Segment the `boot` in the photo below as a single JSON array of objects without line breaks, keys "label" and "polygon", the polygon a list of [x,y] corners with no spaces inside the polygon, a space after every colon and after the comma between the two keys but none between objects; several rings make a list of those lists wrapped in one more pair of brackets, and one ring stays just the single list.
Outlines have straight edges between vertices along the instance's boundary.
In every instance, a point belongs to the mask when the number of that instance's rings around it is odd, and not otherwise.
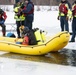
[{"label": "boot", "polygon": [[2,33],[5,38],[5,32],[2,32]]}]

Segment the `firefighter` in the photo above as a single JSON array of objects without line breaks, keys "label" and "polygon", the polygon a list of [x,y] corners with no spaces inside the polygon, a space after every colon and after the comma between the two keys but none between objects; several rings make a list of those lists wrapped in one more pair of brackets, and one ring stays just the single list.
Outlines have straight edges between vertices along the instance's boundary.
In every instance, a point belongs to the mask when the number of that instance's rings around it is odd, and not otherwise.
[{"label": "firefighter", "polygon": [[72,18],[73,16],[72,25],[72,36],[70,41],[68,42],[75,42],[76,29],[76,1],[74,1],[74,4],[72,6]]},{"label": "firefighter", "polygon": [[22,25],[24,25],[25,18],[24,14],[20,13],[20,6],[22,5],[15,7],[14,10],[15,14],[14,19],[16,19],[17,30],[17,34],[18,38],[21,38],[20,33],[19,27]]},{"label": "firefighter", "polygon": [[0,7],[0,25],[2,28],[2,33],[4,37],[6,34],[6,28],[5,24],[4,24],[7,17],[5,10],[4,12]]},{"label": "firefighter", "polygon": [[66,1],[67,0],[61,0],[61,3],[59,5],[59,13],[57,19],[60,20],[61,31],[68,31],[69,33],[69,28],[68,24],[69,14],[70,10]]},{"label": "firefighter", "polygon": [[26,26],[31,30],[32,29],[32,25],[34,18],[34,5],[32,1],[30,0],[25,0],[24,2],[26,9],[22,9],[22,13],[26,14],[25,18],[26,16],[25,25]]}]

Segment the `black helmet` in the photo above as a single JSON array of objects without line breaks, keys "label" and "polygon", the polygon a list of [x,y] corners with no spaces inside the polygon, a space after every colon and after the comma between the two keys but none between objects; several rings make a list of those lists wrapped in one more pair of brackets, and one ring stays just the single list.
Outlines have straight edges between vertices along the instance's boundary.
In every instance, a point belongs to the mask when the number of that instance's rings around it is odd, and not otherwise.
[{"label": "black helmet", "polygon": [[23,31],[23,34],[25,34],[29,32],[29,28],[27,27],[25,27]]}]

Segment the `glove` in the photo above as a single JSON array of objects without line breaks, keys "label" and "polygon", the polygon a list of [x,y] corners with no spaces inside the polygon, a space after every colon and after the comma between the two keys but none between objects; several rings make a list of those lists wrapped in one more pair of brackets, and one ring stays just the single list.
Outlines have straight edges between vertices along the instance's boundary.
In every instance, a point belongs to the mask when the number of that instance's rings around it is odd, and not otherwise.
[{"label": "glove", "polygon": [[70,23],[72,20],[72,18],[69,18]]},{"label": "glove", "polygon": [[57,19],[60,20],[60,17],[58,15]]},{"label": "glove", "polygon": [[5,20],[1,20],[3,21],[0,21],[0,24],[4,24]]}]

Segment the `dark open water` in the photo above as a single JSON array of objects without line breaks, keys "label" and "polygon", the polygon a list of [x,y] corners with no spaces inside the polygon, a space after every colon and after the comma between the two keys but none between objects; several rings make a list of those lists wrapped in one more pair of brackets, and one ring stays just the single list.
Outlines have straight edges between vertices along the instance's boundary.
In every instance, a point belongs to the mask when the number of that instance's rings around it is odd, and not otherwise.
[{"label": "dark open water", "polygon": [[58,52],[53,52],[52,54],[52,52],[45,55],[37,56],[25,55],[13,53],[8,53],[1,55],[0,56],[0,57],[4,57],[14,59],[24,60],[28,60],[37,62],[41,62],[50,63],[62,65],[71,66],[76,66],[76,50],[73,50],[63,49]]}]

